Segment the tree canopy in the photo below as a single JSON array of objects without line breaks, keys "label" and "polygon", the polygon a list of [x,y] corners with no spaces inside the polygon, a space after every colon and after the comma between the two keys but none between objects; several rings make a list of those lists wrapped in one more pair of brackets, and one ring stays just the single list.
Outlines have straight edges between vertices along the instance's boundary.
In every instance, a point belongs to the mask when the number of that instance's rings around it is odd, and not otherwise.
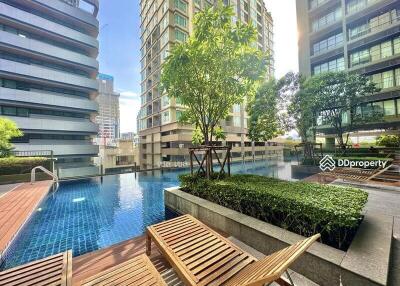
[{"label": "tree canopy", "polygon": [[313,111],[319,111],[314,116],[319,117],[323,124],[331,127],[334,131],[339,145],[343,148],[347,145],[349,137],[344,138],[345,133],[353,130],[364,119],[357,115],[356,107],[360,104],[362,98],[380,90],[365,76],[357,74],[344,72],[327,72],[310,78],[305,82],[304,91],[312,101]]},{"label": "tree canopy", "polygon": [[195,136],[198,140],[198,131],[202,134],[206,145],[211,144],[215,135],[222,136],[219,127],[219,122],[227,117],[234,104],[243,104],[246,97],[251,98],[254,94],[258,81],[265,77],[269,57],[254,47],[257,35],[256,29],[251,25],[245,25],[238,21],[234,23],[231,18],[235,15],[232,7],[222,5],[221,1],[218,6],[197,13],[194,19],[194,32],[186,42],[175,45],[162,68],[161,85],[168,96],[176,98],[186,107],[182,114],[180,121],[192,125],[198,130]]},{"label": "tree canopy", "polygon": [[10,143],[11,139],[23,136],[23,133],[18,129],[17,125],[13,121],[6,118],[0,118],[0,157],[5,157],[9,156],[10,152],[12,149],[12,144]]}]

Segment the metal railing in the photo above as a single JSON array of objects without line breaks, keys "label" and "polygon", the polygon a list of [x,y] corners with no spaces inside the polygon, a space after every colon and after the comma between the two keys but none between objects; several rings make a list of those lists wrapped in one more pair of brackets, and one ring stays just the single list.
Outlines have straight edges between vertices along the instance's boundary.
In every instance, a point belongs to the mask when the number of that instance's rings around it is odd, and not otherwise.
[{"label": "metal railing", "polygon": [[56,183],[56,187],[55,191],[57,190],[59,185],[59,181],[58,176],[53,173],[47,169],[42,166],[36,166],[38,167],[34,167],[31,171],[31,184],[34,184],[36,180],[36,170],[38,169],[42,171],[48,175],[52,177],[54,183]]}]

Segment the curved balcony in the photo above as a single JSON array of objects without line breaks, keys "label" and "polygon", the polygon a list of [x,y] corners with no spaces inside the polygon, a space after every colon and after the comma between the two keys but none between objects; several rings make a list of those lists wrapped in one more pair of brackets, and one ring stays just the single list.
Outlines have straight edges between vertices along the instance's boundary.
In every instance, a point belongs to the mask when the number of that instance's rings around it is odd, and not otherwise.
[{"label": "curved balcony", "polygon": [[9,116],[10,119],[16,122],[17,126],[23,130],[38,131],[46,131],[64,132],[68,133],[75,132],[91,134],[98,134],[98,126],[90,121],[75,121],[64,119],[43,118],[21,117]]},{"label": "curved balcony", "polygon": [[22,106],[27,105],[32,106],[36,105],[45,106],[52,106],[67,109],[70,111],[72,110],[70,109],[85,110],[93,112],[98,112],[98,105],[96,102],[86,98],[80,98],[75,96],[71,96],[62,94],[49,93],[29,91],[5,88],[0,87],[0,101],[11,101],[20,103]]},{"label": "curved balcony", "polygon": [[0,59],[0,75],[4,74],[8,75],[12,74],[14,77],[23,79],[28,78],[41,82],[46,83],[51,82],[60,86],[64,86],[75,87],[79,89],[93,90],[98,91],[98,83],[96,80],[73,74],[56,70],[51,69],[38,66],[21,63],[3,59]]},{"label": "curved balcony", "polygon": [[99,5],[98,0],[94,1],[89,1],[91,0],[86,1],[94,6],[95,10],[93,14],[91,14],[81,9],[72,6],[62,2],[63,1],[45,0],[33,0],[27,2],[32,2],[32,4],[38,3],[39,5],[48,7],[63,14],[67,14],[69,18],[72,17],[80,21],[90,25],[98,29],[99,23],[96,18]]},{"label": "curved balcony", "polygon": [[31,29],[34,27],[40,31],[45,31],[51,35],[56,35],[61,38],[65,40],[66,38],[93,48],[98,49],[99,45],[97,39],[80,32],[38,16],[27,12],[6,4],[0,1],[0,17],[1,17],[8,21],[18,21],[18,24],[22,24],[26,26]]},{"label": "curved balcony", "polygon": [[[96,70],[100,67],[96,59],[65,49],[32,39],[19,36],[15,34],[9,33],[4,31],[0,31],[0,45],[7,47],[17,48],[25,53],[33,53],[39,56],[39,57],[52,58],[58,61],[62,61],[66,63],[70,62],[74,66],[83,66],[92,69]],[[43,55],[43,51],[47,51],[45,55]]]}]

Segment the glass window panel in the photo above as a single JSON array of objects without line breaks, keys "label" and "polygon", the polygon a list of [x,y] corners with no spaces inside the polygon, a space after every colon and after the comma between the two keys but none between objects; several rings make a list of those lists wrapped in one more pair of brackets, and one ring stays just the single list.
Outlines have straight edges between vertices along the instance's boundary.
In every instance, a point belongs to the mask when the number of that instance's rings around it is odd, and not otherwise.
[{"label": "glass window panel", "polygon": [[393,71],[387,71],[382,74],[383,82],[383,88],[389,88],[394,86],[393,73]]},{"label": "glass window panel", "polygon": [[387,100],[389,101],[384,101],[384,112],[385,116],[394,116],[396,114],[395,101],[393,100]]},{"label": "glass window panel", "polygon": [[17,111],[17,116],[25,117],[29,117],[29,109],[23,108],[18,108]]},{"label": "glass window panel", "polygon": [[396,38],[393,41],[394,54],[399,54],[400,52],[400,37]]},{"label": "glass window panel", "polygon": [[381,57],[384,58],[392,56],[392,45],[391,41],[388,41],[381,44]]},{"label": "glass window panel", "polygon": [[2,107],[2,114],[5,115],[12,116],[16,116],[17,114],[17,109],[14,107]]}]

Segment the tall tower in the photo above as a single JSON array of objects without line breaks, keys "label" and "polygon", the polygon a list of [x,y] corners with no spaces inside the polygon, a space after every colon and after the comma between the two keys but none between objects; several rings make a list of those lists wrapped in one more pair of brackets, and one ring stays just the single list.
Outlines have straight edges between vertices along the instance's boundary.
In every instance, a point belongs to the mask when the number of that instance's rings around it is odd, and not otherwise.
[{"label": "tall tower", "polygon": [[99,126],[99,132],[96,141],[97,145],[116,146],[116,141],[120,136],[120,119],[119,100],[120,94],[114,91],[114,79],[111,75],[99,74],[98,78],[99,86],[99,94],[96,100],[99,105],[99,111],[96,117],[96,122]]},{"label": "tall tower", "polygon": [[[173,45],[180,42],[186,41],[193,30],[193,19],[196,12],[208,7],[216,5],[217,1],[199,0],[155,0],[151,1],[141,0],[141,7],[141,65],[142,69],[141,74],[142,79],[141,88],[141,108],[138,118],[138,126],[140,145],[140,160],[141,168],[148,169],[168,165],[173,166],[188,159],[188,149],[191,145],[192,127],[179,125],[177,121],[184,107],[174,99],[160,93],[159,86],[161,71],[161,67]],[[232,5],[235,12],[234,21],[239,20],[246,23],[251,23],[257,28],[258,34],[257,46],[261,50],[270,54],[272,58],[269,72],[270,76],[274,73],[273,62],[273,21],[262,0],[225,0],[224,5]],[[232,146],[234,160],[251,153],[251,143],[247,137],[248,117],[243,106],[238,105],[233,108],[231,114],[223,125],[224,130],[227,134],[226,144]]]},{"label": "tall tower", "polygon": [[80,0],[87,7],[83,10],[77,1],[45,0],[32,1],[28,0],[8,0],[0,2],[0,115],[15,121],[20,129],[24,132],[24,136],[15,140],[14,144],[17,151],[36,151],[47,150],[52,151],[57,159],[57,167],[60,177],[71,177],[97,174],[99,170],[92,166],[92,158],[98,155],[98,147],[91,144],[92,138],[99,130],[94,121],[97,105],[95,101],[98,91],[98,85],[96,79],[98,72],[98,40],[99,24],[97,20],[98,0]]},{"label": "tall tower", "polygon": [[[371,96],[364,98],[356,111],[366,122],[362,125],[357,127],[357,131],[362,131],[366,134],[377,135],[383,128],[395,134],[400,132],[400,1],[354,0],[297,0],[297,16],[299,35],[299,61],[300,73],[306,76],[314,75],[329,71],[347,71],[366,75],[382,90]],[[334,144],[331,127],[324,125],[323,120],[319,120],[318,130],[323,131],[329,140]],[[372,121],[368,119],[377,113],[381,116],[379,120]]]}]

